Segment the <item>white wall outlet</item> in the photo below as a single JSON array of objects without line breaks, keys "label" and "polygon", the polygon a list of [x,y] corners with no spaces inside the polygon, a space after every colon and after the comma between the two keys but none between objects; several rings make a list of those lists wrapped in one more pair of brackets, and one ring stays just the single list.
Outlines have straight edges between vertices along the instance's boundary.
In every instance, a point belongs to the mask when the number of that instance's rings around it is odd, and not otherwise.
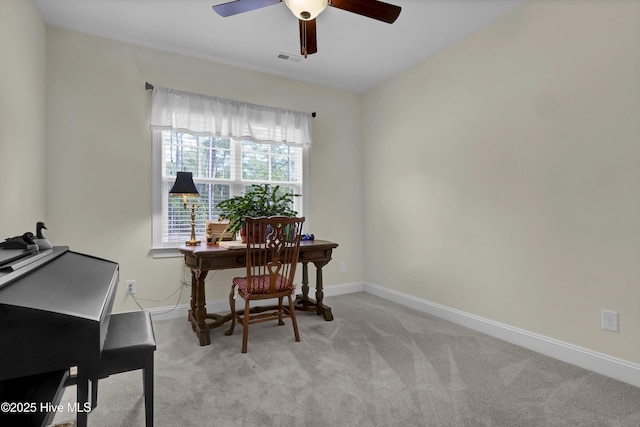
[{"label": "white wall outlet", "polygon": [[346,266],[345,262],[339,262],[339,271],[340,273],[344,273],[346,270]]},{"label": "white wall outlet", "polygon": [[602,309],[601,312],[601,326],[603,330],[615,332],[619,332],[619,316],[618,312]]},{"label": "white wall outlet", "polygon": [[127,280],[125,281],[126,293],[129,294],[135,294],[136,292],[136,281],[134,280]]}]

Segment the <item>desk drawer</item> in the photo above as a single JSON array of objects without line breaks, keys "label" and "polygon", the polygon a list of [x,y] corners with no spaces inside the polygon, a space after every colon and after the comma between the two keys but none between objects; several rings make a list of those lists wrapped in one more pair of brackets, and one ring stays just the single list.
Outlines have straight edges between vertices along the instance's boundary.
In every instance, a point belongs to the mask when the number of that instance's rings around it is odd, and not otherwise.
[{"label": "desk drawer", "polygon": [[299,262],[316,261],[320,260],[324,260],[329,261],[331,258],[332,249],[315,249],[313,250],[309,250],[303,251],[305,252],[300,251],[299,256]]},{"label": "desk drawer", "polygon": [[190,269],[209,270],[216,270],[238,268],[242,268],[246,266],[245,256],[244,251],[239,251],[239,253],[235,256],[197,258],[195,257],[185,257],[185,263]]}]

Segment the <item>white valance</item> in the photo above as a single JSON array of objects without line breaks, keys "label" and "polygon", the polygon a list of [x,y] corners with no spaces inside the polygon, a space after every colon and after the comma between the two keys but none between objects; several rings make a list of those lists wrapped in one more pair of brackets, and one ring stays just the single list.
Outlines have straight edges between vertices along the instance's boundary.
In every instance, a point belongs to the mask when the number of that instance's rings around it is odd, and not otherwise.
[{"label": "white valance", "polygon": [[150,125],[150,129],[173,130],[198,135],[229,137],[240,139],[248,139],[256,142],[306,146],[311,146],[311,113],[302,112],[252,104],[155,86],[152,95]]}]

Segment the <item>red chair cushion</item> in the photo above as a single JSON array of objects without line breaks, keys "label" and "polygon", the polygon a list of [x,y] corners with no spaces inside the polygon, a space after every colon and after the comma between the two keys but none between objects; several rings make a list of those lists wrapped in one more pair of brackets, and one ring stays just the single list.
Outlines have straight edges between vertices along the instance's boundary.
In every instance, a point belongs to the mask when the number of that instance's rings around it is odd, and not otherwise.
[{"label": "red chair cushion", "polygon": [[[268,294],[270,282],[268,275],[253,276],[253,284],[251,293],[248,291],[248,281],[246,277],[237,277],[233,279],[233,286],[237,289],[239,294],[245,299],[251,294]],[[275,291],[278,292],[284,291],[290,289],[292,296],[295,292],[295,286],[293,283],[290,287],[281,275],[278,275],[275,286]]]}]

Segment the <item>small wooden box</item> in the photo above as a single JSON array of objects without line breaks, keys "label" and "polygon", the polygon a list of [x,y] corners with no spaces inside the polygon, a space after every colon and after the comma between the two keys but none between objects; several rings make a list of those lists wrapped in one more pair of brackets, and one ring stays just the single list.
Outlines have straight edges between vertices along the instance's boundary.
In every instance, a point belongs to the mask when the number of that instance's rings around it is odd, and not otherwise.
[{"label": "small wooden box", "polygon": [[215,245],[217,241],[222,240],[235,240],[235,236],[228,232],[225,231],[229,223],[228,221],[208,220],[206,222],[206,243],[209,245]]}]

